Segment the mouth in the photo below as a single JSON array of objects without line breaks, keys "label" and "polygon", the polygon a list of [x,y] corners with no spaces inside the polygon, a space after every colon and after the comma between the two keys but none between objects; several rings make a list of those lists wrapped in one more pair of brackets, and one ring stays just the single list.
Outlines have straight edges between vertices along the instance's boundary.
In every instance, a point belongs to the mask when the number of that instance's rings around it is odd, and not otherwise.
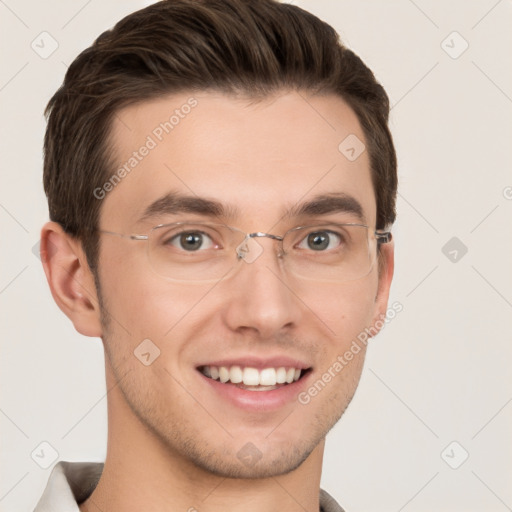
[{"label": "mouth", "polygon": [[313,369],[309,368],[284,367],[286,366],[258,368],[248,366],[244,367],[239,365],[223,366],[204,365],[197,368],[205,377],[214,381],[243,390],[256,392],[271,391],[287,387],[304,378]]}]

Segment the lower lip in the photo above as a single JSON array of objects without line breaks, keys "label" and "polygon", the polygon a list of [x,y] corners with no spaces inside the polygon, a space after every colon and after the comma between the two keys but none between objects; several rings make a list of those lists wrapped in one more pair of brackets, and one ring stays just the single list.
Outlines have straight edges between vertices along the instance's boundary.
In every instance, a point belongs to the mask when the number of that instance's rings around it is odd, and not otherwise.
[{"label": "lower lip", "polygon": [[221,398],[230,402],[237,407],[243,409],[250,411],[270,411],[277,410],[290,403],[297,400],[297,396],[306,385],[311,373],[310,371],[297,381],[287,384],[275,389],[266,391],[251,391],[240,388],[232,384],[224,384],[219,381],[207,377],[198,371],[199,374],[204,380]]}]

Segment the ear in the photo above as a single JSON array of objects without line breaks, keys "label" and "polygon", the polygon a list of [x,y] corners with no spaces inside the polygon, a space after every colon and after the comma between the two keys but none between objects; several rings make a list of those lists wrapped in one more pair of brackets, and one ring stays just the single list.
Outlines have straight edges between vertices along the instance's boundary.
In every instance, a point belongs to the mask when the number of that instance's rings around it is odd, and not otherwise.
[{"label": "ear", "polygon": [[372,320],[372,326],[376,332],[375,334],[380,331],[384,324],[384,320],[387,312],[390,288],[394,272],[394,241],[392,240],[389,242],[381,245],[379,249],[378,260],[378,269],[379,273],[378,278],[378,287],[375,299],[375,308],[374,316]]},{"label": "ear", "polygon": [[58,223],[48,222],[43,227],[41,233],[40,254],[46,276],[53,298],[59,307],[73,323],[76,330],[86,336],[101,337],[102,333],[100,311],[94,277],[89,267],[80,241],[68,235]]}]

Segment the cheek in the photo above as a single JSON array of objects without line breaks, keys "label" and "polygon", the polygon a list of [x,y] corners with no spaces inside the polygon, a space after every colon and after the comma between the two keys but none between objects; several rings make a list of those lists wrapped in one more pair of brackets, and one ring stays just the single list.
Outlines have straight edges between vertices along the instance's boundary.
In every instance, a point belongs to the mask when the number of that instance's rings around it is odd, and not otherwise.
[{"label": "cheek", "polygon": [[177,283],[166,280],[155,274],[150,268],[145,251],[140,247],[134,245],[139,242],[133,242],[133,246],[106,246],[103,251],[100,276],[102,295],[106,308],[115,321],[135,338],[149,338],[154,337],[160,339],[194,308],[204,294],[199,287],[184,283]]},{"label": "cheek", "polygon": [[145,388],[161,389],[161,393],[167,393],[171,383],[169,373],[180,372],[183,361],[183,354],[197,326],[202,323],[196,319],[198,315],[205,315],[204,307],[200,303],[201,295],[197,289],[180,285],[178,290],[175,285],[160,279],[147,276],[143,279],[132,278],[124,279],[119,276],[112,275],[104,281],[102,288],[110,321],[104,332],[104,345],[114,371],[120,379],[127,371],[134,371],[131,378],[132,383],[130,393],[135,403],[141,404],[145,401],[137,397]]},{"label": "cheek", "polygon": [[375,300],[377,289],[377,274],[373,272],[363,279],[346,283],[326,285],[320,290],[304,292],[302,296],[305,302],[315,316],[327,326],[329,334],[334,344],[344,346],[361,333],[366,328],[370,326],[377,306]]},{"label": "cheek", "polygon": [[190,319],[204,311],[205,305],[200,301],[205,292],[196,286],[173,283],[155,276],[147,276],[143,279],[118,279],[110,284],[110,303],[115,305],[114,312],[121,323],[136,337],[145,337],[163,340],[168,337],[174,328],[190,322]]},{"label": "cheek", "polygon": [[322,353],[318,366],[317,379],[306,392],[307,396],[303,396],[304,400],[308,400],[325,388],[329,390],[316,402],[316,407],[331,411],[339,417],[351,401],[358,384],[364,363],[368,340],[367,329],[371,326],[376,306],[375,299],[377,288],[377,277],[370,275],[365,278],[351,283],[344,283],[325,291],[322,300],[318,300],[315,311],[324,324],[328,326],[327,338],[323,340]]}]

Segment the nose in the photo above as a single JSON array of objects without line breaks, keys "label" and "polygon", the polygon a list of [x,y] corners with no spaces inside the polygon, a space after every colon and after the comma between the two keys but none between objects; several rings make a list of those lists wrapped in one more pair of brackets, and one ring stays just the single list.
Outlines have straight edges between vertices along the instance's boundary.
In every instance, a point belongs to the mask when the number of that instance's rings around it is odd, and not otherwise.
[{"label": "nose", "polygon": [[[278,255],[279,243],[270,238],[249,239],[249,253],[237,263],[238,267],[233,274],[224,284],[226,288],[226,301],[223,310],[224,321],[233,332],[244,333],[251,332],[263,339],[270,339],[280,332],[288,331],[297,325],[301,314],[301,302],[291,289],[291,284],[284,270],[283,261]],[[258,256],[253,260],[255,250]]]}]

